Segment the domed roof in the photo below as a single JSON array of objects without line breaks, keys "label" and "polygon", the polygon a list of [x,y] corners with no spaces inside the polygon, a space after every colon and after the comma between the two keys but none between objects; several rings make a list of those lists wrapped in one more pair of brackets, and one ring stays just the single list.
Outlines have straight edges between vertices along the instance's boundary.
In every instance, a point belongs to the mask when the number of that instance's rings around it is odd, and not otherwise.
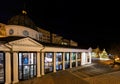
[{"label": "domed roof", "polygon": [[14,16],[9,20],[8,21],[8,25],[18,25],[25,26],[31,28],[35,30],[37,30],[37,28],[33,21],[28,17],[27,12],[23,10],[22,12],[23,13],[15,16]]}]

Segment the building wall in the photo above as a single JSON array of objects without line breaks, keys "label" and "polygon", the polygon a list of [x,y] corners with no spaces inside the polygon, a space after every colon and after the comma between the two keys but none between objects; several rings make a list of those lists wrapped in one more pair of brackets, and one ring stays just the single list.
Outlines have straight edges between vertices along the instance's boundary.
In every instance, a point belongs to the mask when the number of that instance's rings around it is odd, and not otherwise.
[{"label": "building wall", "polygon": [[72,40],[70,40],[70,46],[78,46],[78,43]]},{"label": "building wall", "polygon": [[73,41],[74,40],[70,40],[63,38],[63,37],[53,33],[52,34],[48,31],[41,28],[37,27],[38,31],[32,29],[27,27],[15,25],[7,25],[0,23],[0,37],[13,36],[17,36],[30,37],[37,40],[47,43],[60,44],[60,45],[73,46],[78,46],[77,42]]},{"label": "building wall", "polygon": [[39,40],[39,33],[36,31],[27,27],[14,25],[5,25],[6,32],[6,36],[17,36],[30,37],[34,39]]},{"label": "building wall", "polygon": [[50,36],[50,32],[46,30],[39,28],[38,27],[38,32],[42,34],[41,35],[39,39],[40,39],[40,41],[48,43],[50,43],[50,38],[51,40]]},{"label": "building wall", "polygon": [[[25,52],[29,54],[30,53],[34,53],[32,52],[36,53],[36,62],[37,60],[36,67],[37,65],[36,70],[36,76],[39,77],[42,75],[45,75],[45,68],[44,70],[45,66],[44,67],[45,59],[44,59],[46,51],[47,53],[52,52],[53,54],[53,72],[57,72],[56,69],[56,56],[57,52],[61,52],[62,54],[62,66],[63,66],[62,70],[65,70],[65,62],[66,64],[65,57],[65,53],[69,53],[69,57],[70,57],[69,63],[70,67],[68,68],[72,68],[73,66],[73,62],[75,65],[75,67],[78,67],[79,63],[79,61],[81,65],[88,64],[92,63],[91,62],[91,58],[90,60],[91,56],[90,53],[91,51],[87,49],[78,49],[70,48],[54,47],[46,47],[48,46],[44,47],[39,43],[33,40],[34,39],[27,38],[23,38],[25,39],[22,39],[10,42],[9,43],[0,45],[0,51],[6,51],[5,54],[5,69],[4,67],[5,71],[5,84],[16,83],[20,81],[19,79],[19,75],[21,75],[17,72],[19,72],[19,62],[18,62],[20,58],[19,57],[19,52],[24,53],[25,53]],[[73,55],[73,53],[75,54],[75,58],[74,60],[72,59]],[[11,76],[12,78],[14,80],[11,80]],[[78,56],[80,55],[81,57]],[[89,61],[88,59],[89,57]],[[12,64],[11,62],[12,60]],[[10,67],[11,66],[13,67]],[[11,73],[12,72],[14,73]]]},{"label": "building wall", "polygon": [[62,45],[70,46],[68,45],[70,45],[70,41],[68,39],[64,39],[63,37],[62,41]]},{"label": "building wall", "polygon": [[5,24],[0,23],[0,37],[5,37],[6,35],[6,33]]},{"label": "building wall", "polygon": [[52,36],[52,43],[55,44],[60,44],[61,46],[62,40],[63,37],[62,36],[58,36],[58,35],[53,33]]}]

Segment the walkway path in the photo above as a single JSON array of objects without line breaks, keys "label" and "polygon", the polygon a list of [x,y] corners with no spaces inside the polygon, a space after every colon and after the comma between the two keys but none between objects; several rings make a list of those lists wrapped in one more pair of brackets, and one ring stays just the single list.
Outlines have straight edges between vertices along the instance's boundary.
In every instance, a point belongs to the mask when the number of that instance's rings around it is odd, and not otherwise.
[{"label": "walkway path", "polygon": [[73,75],[69,72],[65,70],[66,71],[59,71],[55,73],[50,73],[43,76],[39,78],[35,78],[30,80],[22,81],[21,81],[18,83],[16,84],[90,84],[84,80],[77,77]]},{"label": "walkway path", "polygon": [[116,65],[113,67],[110,66],[112,65],[105,64],[101,63],[103,64],[98,63],[100,64],[96,63],[93,63],[93,65],[88,66],[80,68],[75,68],[77,69],[72,68],[74,69],[70,69],[67,71],[72,72],[70,73],[77,77],[86,81],[90,83],[88,84],[120,84],[120,78],[119,80],[120,76],[120,65]]},{"label": "walkway path", "polygon": [[22,81],[21,81],[18,83],[16,84],[120,84],[120,66],[115,65],[114,67],[110,67],[112,66],[107,64],[101,63],[103,64],[99,63],[91,63],[93,64],[73,68],[62,71],[59,71],[55,73],[50,73],[43,76],[39,78],[35,78],[30,80]]}]

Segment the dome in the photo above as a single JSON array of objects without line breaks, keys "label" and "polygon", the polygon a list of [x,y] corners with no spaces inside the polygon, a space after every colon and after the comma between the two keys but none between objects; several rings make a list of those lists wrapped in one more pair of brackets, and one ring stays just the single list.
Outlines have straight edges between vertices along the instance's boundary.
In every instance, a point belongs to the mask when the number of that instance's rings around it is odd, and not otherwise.
[{"label": "dome", "polygon": [[8,21],[8,25],[18,25],[25,26],[31,28],[35,30],[37,30],[37,28],[33,21],[28,17],[27,12],[23,10],[21,14],[14,16],[9,20]]}]

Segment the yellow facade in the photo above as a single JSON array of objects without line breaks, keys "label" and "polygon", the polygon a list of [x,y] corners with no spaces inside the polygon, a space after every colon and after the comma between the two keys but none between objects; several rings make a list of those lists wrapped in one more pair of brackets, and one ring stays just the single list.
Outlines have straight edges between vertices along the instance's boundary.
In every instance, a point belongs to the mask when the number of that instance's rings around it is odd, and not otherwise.
[{"label": "yellow facade", "polygon": [[40,41],[48,43],[50,43],[50,32],[46,30],[39,28],[38,27],[38,32],[42,33],[41,34],[41,36],[39,36]]},{"label": "yellow facade", "polygon": [[62,38],[64,37],[60,36],[56,35],[58,34],[52,34],[52,43],[57,44],[61,44],[62,42]]},{"label": "yellow facade", "polygon": [[0,23],[0,37],[5,37],[6,36],[6,32],[5,25]]}]

